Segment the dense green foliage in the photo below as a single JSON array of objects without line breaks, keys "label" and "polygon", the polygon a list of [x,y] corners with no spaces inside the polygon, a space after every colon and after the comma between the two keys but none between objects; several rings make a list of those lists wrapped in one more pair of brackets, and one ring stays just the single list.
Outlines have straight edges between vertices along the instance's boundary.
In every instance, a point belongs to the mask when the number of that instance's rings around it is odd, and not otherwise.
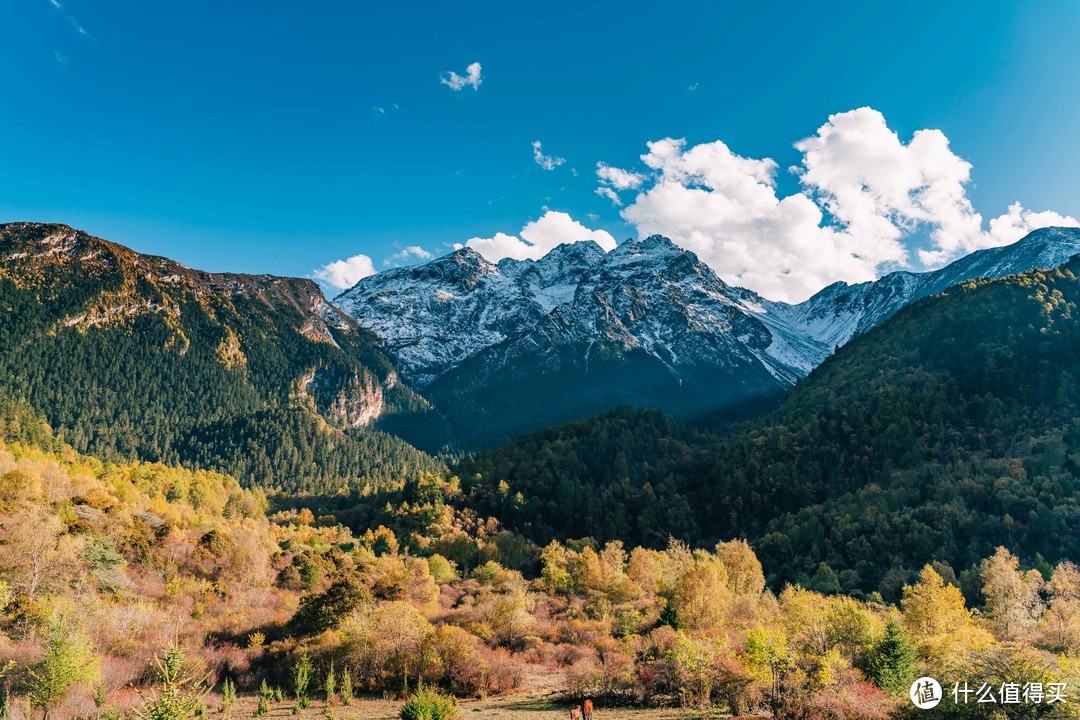
[{"label": "dense green foliage", "polygon": [[[464,461],[459,468],[469,501],[526,534],[630,539],[656,545],[668,532],[700,542],[740,536],[752,539],[775,584],[787,579],[833,591],[879,591],[893,599],[919,566],[938,560],[957,570],[972,568],[997,545],[1013,546],[1028,562],[1071,558],[1080,553],[1080,505],[1077,501],[1077,463],[1080,458],[1080,327],[1076,313],[1080,299],[1079,260],[1058,269],[965,284],[905,309],[883,326],[849,343],[796,387],[778,410],[721,436],[687,429],[650,413],[624,410],[533,434]],[[660,498],[646,510],[649,493]]]},{"label": "dense green foliage", "polygon": [[602,541],[620,539],[628,543],[657,547],[666,546],[669,536],[686,541],[696,541],[704,535],[685,493],[685,479],[702,472],[700,445],[714,439],[654,411],[624,407],[600,416],[533,432],[497,449],[465,458],[457,468],[465,495],[464,505],[484,515],[492,515],[541,545],[554,537],[560,539],[592,537]]},{"label": "dense green foliage", "polygon": [[[336,490],[345,485],[384,485],[416,472],[438,470],[441,465],[401,439],[373,427],[354,429],[362,413],[379,415],[398,432],[412,431],[416,442],[435,443],[439,421],[425,402],[397,380],[391,363],[376,346],[376,338],[337,314],[322,322],[323,299],[310,280],[204,274],[160,258],[149,258],[59,226],[0,226],[0,393],[22,400],[43,414],[61,438],[77,450],[108,458],[184,464],[227,472],[246,483],[293,490]],[[58,254],[40,253],[51,243],[48,234],[71,239],[72,249]]]}]

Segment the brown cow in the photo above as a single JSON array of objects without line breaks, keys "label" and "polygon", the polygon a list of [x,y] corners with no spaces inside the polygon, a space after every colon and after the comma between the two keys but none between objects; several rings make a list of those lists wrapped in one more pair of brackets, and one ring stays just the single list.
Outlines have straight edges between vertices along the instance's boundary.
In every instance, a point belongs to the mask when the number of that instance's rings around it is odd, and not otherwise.
[{"label": "brown cow", "polygon": [[583,712],[584,720],[592,720],[593,714],[593,703],[590,699],[586,699],[583,704]]},{"label": "brown cow", "polygon": [[581,708],[575,705],[571,708],[570,713],[571,720],[582,720]]}]

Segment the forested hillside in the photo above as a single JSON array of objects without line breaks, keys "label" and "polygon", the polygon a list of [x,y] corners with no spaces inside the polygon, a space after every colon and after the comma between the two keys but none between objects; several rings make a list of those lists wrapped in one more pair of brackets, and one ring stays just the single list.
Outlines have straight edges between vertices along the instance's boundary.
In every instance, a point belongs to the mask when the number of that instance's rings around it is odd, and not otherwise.
[{"label": "forested hillside", "polygon": [[107,458],[181,463],[230,473],[245,483],[295,490],[333,490],[370,483],[386,485],[441,465],[383,428],[430,447],[440,444],[441,421],[426,402],[403,384],[371,334],[328,304],[312,281],[265,276],[217,275],[195,271],[167,259],[146,256],[60,225],[18,223],[0,226],[0,392],[24,400],[47,417],[62,439],[77,449]]},{"label": "forested hillside", "polygon": [[828,590],[877,591],[894,599],[920,566],[938,560],[959,576],[1000,544],[1010,545],[1030,564],[1053,562],[1080,554],[1080,503],[1076,500],[1080,443],[1080,279],[1080,260],[1058,269],[967,283],[903,310],[883,326],[851,342],[799,384],[777,411],[719,437],[680,426],[649,413],[622,411],[526,436],[501,448],[467,459],[458,467],[470,502],[528,534],[608,538],[623,535],[658,544],[667,532],[701,542],[744,536],[759,550],[773,582],[798,581]]},{"label": "forested hillside", "polygon": [[503,522],[540,544],[548,540],[591,537],[603,542],[616,539],[654,547],[666,546],[669,537],[694,543],[707,535],[687,495],[690,479],[702,476],[706,468],[706,447],[717,441],[715,435],[684,425],[654,410],[640,410],[626,406],[599,416],[536,431],[498,448],[463,459],[456,468],[462,484],[465,505],[500,518]]}]

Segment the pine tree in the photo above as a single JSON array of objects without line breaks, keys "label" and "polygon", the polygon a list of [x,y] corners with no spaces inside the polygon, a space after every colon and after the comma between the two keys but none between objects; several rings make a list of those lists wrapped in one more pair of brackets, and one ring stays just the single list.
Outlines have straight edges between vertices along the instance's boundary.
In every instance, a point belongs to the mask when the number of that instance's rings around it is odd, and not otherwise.
[{"label": "pine tree", "polygon": [[333,701],[336,689],[336,677],[333,660],[331,659],[324,683],[324,690],[327,704],[330,705]]},{"label": "pine tree", "polygon": [[265,715],[270,711],[270,707],[274,694],[272,689],[264,677],[259,687],[259,695],[258,704],[255,713],[255,717],[261,717]]},{"label": "pine tree", "polygon": [[909,642],[902,627],[895,621],[890,621],[887,625],[884,635],[874,647],[868,662],[868,674],[880,688],[891,695],[901,695],[907,692],[916,675],[915,669],[916,655],[915,647]]},{"label": "pine tree", "polygon": [[29,704],[43,711],[43,720],[47,720],[51,710],[62,701],[73,686],[90,682],[95,678],[98,672],[98,664],[88,641],[80,634],[70,632],[64,625],[63,618],[58,618],[51,628],[45,656],[28,668],[26,685]]},{"label": "pine tree", "polygon": [[313,667],[308,653],[304,651],[297,662],[293,667],[292,672],[294,687],[294,692],[299,708],[303,709],[308,706],[307,693],[313,673]]},{"label": "pine tree", "polygon": [[353,697],[353,686],[350,669],[346,666],[342,671],[341,678],[341,690],[340,692],[342,703],[347,706],[351,704]]},{"label": "pine tree", "polygon": [[230,678],[226,678],[222,686],[222,715],[227,716],[230,709],[236,700],[236,690],[235,685]]},{"label": "pine tree", "polygon": [[164,654],[156,660],[158,678],[160,683],[160,689],[151,698],[140,694],[144,707],[134,712],[137,720],[185,720],[197,713],[209,688],[204,686],[205,678],[198,678],[183,667],[187,653],[175,644],[165,650]]}]

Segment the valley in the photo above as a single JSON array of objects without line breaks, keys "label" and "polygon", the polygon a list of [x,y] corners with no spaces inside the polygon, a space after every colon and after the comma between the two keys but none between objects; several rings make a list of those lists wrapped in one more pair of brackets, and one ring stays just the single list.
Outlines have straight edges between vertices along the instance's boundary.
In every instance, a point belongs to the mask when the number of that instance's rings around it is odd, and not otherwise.
[{"label": "valley", "polygon": [[[1076,488],[1080,404],[1080,259],[1069,260],[1075,230],[1041,230],[1013,246],[975,254],[933,275],[887,276],[877,285],[828,288],[801,306],[782,306],[725,284],[693,256],[660,237],[629,243],[605,255],[585,243],[562,247],[541,261],[493,265],[465,251],[385,276],[375,297],[335,306],[309,280],[206,274],[56,225],[0,226],[0,361],[0,698],[9,717],[116,718],[159,712],[167,686],[154,657],[183,666],[190,681],[176,692],[201,717],[397,717],[406,703],[458,703],[458,713],[481,717],[563,717],[572,702],[592,697],[605,717],[903,718],[907,686],[918,673],[946,669],[941,678],[1077,682],[1080,622]],[[542,427],[470,453],[460,449],[485,437],[484,422],[512,412],[506,428]],[[392,305],[401,313],[399,336],[370,320]],[[448,304],[435,337],[423,329]],[[954,705],[939,717],[980,717]],[[580,388],[596,372],[605,378],[590,394]],[[731,407],[767,400],[736,419]]]}]

